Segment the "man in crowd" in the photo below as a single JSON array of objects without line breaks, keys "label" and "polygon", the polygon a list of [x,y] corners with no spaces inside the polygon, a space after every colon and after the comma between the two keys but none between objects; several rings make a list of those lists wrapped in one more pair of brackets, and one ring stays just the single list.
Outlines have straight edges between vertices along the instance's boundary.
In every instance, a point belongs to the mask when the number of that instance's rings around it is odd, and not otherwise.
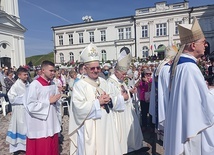
[{"label": "man in crowd", "polygon": [[[4,80],[7,76],[8,71],[8,67],[6,65],[3,69],[3,71],[0,75],[0,80],[2,88],[2,93],[5,94],[6,94],[7,90],[6,92],[6,86],[4,82]],[[6,99],[7,101],[7,98]]]},{"label": "man in crowd", "polygon": [[86,71],[85,72],[85,67],[83,63],[82,63],[80,64],[79,64],[78,68],[78,72],[77,76],[79,79],[84,75]]},{"label": "man in crowd", "polygon": [[106,80],[109,78],[110,74],[111,64],[110,63],[106,63],[103,65],[103,69],[102,67],[100,74],[99,72],[99,77],[101,77],[105,79]]},{"label": "man in crowd", "polygon": [[60,105],[59,100],[61,96],[59,92],[58,88],[52,81],[55,71],[55,66],[53,62],[47,61],[42,61],[41,67],[42,73],[40,77],[35,80],[31,83],[27,92],[27,97],[25,103],[25,107],[27,111],[26,119],[27,123],[27,138],[26,155],[59,155],[58,134],[61,130],[60,123]]},{"label": "man in crowd", "polygon": [[98,75],[101,69],[99,63],[99,56],[97,47],[93,44],[89,44],[82,52],[80,57],[85,67],[86,75],[76,82],[76,83],[73,87],[73,94],[71,98],[70,114],[69,127],[69,135],[71,140],[70,147],[70,155],[122,155],[117,134],[116,129],[113,118],[113,114],[111,110],[110,97],[108,94],[108,86],[106,81],[102,78],[98,77]]},{"label": "man in crowd", "polygon": [[173,62],[169,85],[170,89],[170,95],[169,100],[166,111],[166,115],[164,131],[164,139],[165,155],[178,155],[182,154],[189,155],[214,155],[214,141],[213,137],[214,133],[214,107],[213,109],[214,101],[214,96],[210,92],[203,76],[200,70],[197,65],[197,59],[201,58],[204,54],[207,43],[203,33],[197,19],[194,16],[192,24],[182,24],[178,25],[181,44],[182,45],[180,49]]},{"label": "man in crowd", "polygon": [[34,78],[32,79],[35,80],[38,78],[40,78],[38,77],[42,74],[41,69],[41,67],[37,67],[36,70],[36,74]]},{"label": "man in crowd", "polygon": [[[119,138],[122,151],[123,154],[140,149],[142,146],[143,137],[142,134],[138,118],[135,112],[130,95],[129,90],[127,86],[124,81],[125,77],[130,65],[131,60],[131,56],[130,52],[128,48],[124,47],[122,49],[115,68],[114,74],[111,75],[108,80],[108,83],[110,91],[110,95],[114,106],[113,107],[114,116],[117,129],[118,138]],[[133,93],[136,92],[136,88],[132,88],[130,91]]]},{"label": "man in crowd", "polygon": [[67,83],[66,79],[67,81],[66,73],[65,75],[65,70],[64,69],[60,69],[59,71],[58,69],[59,76],[59,80],[60,80],[62,84],[63,92],[66,90]]},{"label": "man in crowd", "polygon": [[25,116],[26,112],[24,106],[23,107],[24,99],[24,95],[26,91],[26,86],[27,88],[29,84],[27,81],[28,76],[28,72],[27,69],[20,67],[22,68],[18,68],[17,72],[18,78],[14,84],[13,84],[8,93],[8,97],[10,102],[12,106],[12,115],[7,134],[6,140],[10,145],[10,153],[15,153],[15,152],[19,153],[21,151],[26,151],[26,136],[27,130]]}]

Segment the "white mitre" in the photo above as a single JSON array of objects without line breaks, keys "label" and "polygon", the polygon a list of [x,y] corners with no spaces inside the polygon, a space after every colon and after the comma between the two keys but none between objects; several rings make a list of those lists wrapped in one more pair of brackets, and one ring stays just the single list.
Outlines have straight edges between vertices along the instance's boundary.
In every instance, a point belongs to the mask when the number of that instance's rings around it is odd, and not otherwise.
[{"label": "white mitre", "polygon": [[165,56],[164,60],[162,60],[158,66],[156,71],[155,74],[156,78],[158,76],[160,71],[163,66],[174,59],[178,51],[177,47],[174,45],[166,47],[165,52]]},{"label": "white mitre", "polygon": [[125,47],[121,49],[121,53],[120,54],[117,62],[116,69],[120,71],[127,72],[130,66],[131,62],[131,56],[130,52],[128,48]]},{"label": "white mitre", "polygon": [[81,53],[80,57],[80,61],[84,63],[86,63],[94,61],[99,61],[99,55],[98,50],[96,46],[94,44],[90,43],[87,47],[85,47]]}]

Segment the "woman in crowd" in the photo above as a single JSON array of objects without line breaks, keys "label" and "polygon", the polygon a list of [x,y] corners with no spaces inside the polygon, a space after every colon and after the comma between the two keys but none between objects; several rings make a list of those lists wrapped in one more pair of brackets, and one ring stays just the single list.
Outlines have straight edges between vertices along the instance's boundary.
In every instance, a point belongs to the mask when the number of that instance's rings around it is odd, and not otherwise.
[{"label": "woman in crowd", "polygon": [[68,82],[69,87],[68,85],[69,92],[69,96],[71,96],[74,84],[80,79],[77,77],[77,73],[73,68],[69,73],[70,78]]},{"label": "woman in crowd", "polygon": [[13,84],[15,83],[16,79],[14,77],[14,72],[11,70],[10,69],[7,73],[7,76],[4,80],[4,82],[6,86],[6,92],[8,92]]},{"label": "woman in crowd", "polygon": [[[14,83],[15,83],[16,79],[14,77],[14,72],[12,70],[8,70],[8,71],[5,78],[4,77],[4,81],[6,89],[6,94],[8,93],[8,92]],[[8,112],[8,113],[12,112],[12,108],[11,103],[9,103]],[[7,96],[7,95],[5,97],[6,102],[7,101],[9,101],[8,97]]]},{"label": "woman in crowd", "polygon": [[149,112],[149,107],[150,93],[152,80],[151,75],[152,74],[150,70],[147,69],[143,71],[141,76],[141,80],[140,80],[136,83],[136,87],[137,87],[139,93],[139,97],[141,109],[142,126],[142,130],[143,132],[146,131],[147,127],[150,126],[151,126],[151,116],[149,116],[149,122],[147,116]]}]

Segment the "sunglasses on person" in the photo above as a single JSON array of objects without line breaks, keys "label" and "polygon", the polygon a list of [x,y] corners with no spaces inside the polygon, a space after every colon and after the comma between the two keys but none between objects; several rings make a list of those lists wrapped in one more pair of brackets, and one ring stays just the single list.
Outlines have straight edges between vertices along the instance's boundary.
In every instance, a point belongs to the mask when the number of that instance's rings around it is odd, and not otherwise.
[{"label": "sunglasses on person", "polygon": [[98,67],[85,67],[88,68],[92,71],[95,71],[95,69],[100,70],[101,70],[100,66],[96,66]]},{"label": "sunglasses on person", "polygon": [[146,75],[153,75],[150,73],[146,73]]}]

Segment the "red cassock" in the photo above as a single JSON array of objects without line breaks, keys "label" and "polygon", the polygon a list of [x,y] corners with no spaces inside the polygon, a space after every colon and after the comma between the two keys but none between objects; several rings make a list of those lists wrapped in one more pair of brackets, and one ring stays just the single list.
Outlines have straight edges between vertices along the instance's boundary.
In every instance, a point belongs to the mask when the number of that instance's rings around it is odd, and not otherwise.
[{"label": "red cassock", "polygon": [[26,155],[59,155],[59,147],[58,134],[54,134],[54,136],[45,138],[35,139],[31,139],[27,138],[26,153]]}]

